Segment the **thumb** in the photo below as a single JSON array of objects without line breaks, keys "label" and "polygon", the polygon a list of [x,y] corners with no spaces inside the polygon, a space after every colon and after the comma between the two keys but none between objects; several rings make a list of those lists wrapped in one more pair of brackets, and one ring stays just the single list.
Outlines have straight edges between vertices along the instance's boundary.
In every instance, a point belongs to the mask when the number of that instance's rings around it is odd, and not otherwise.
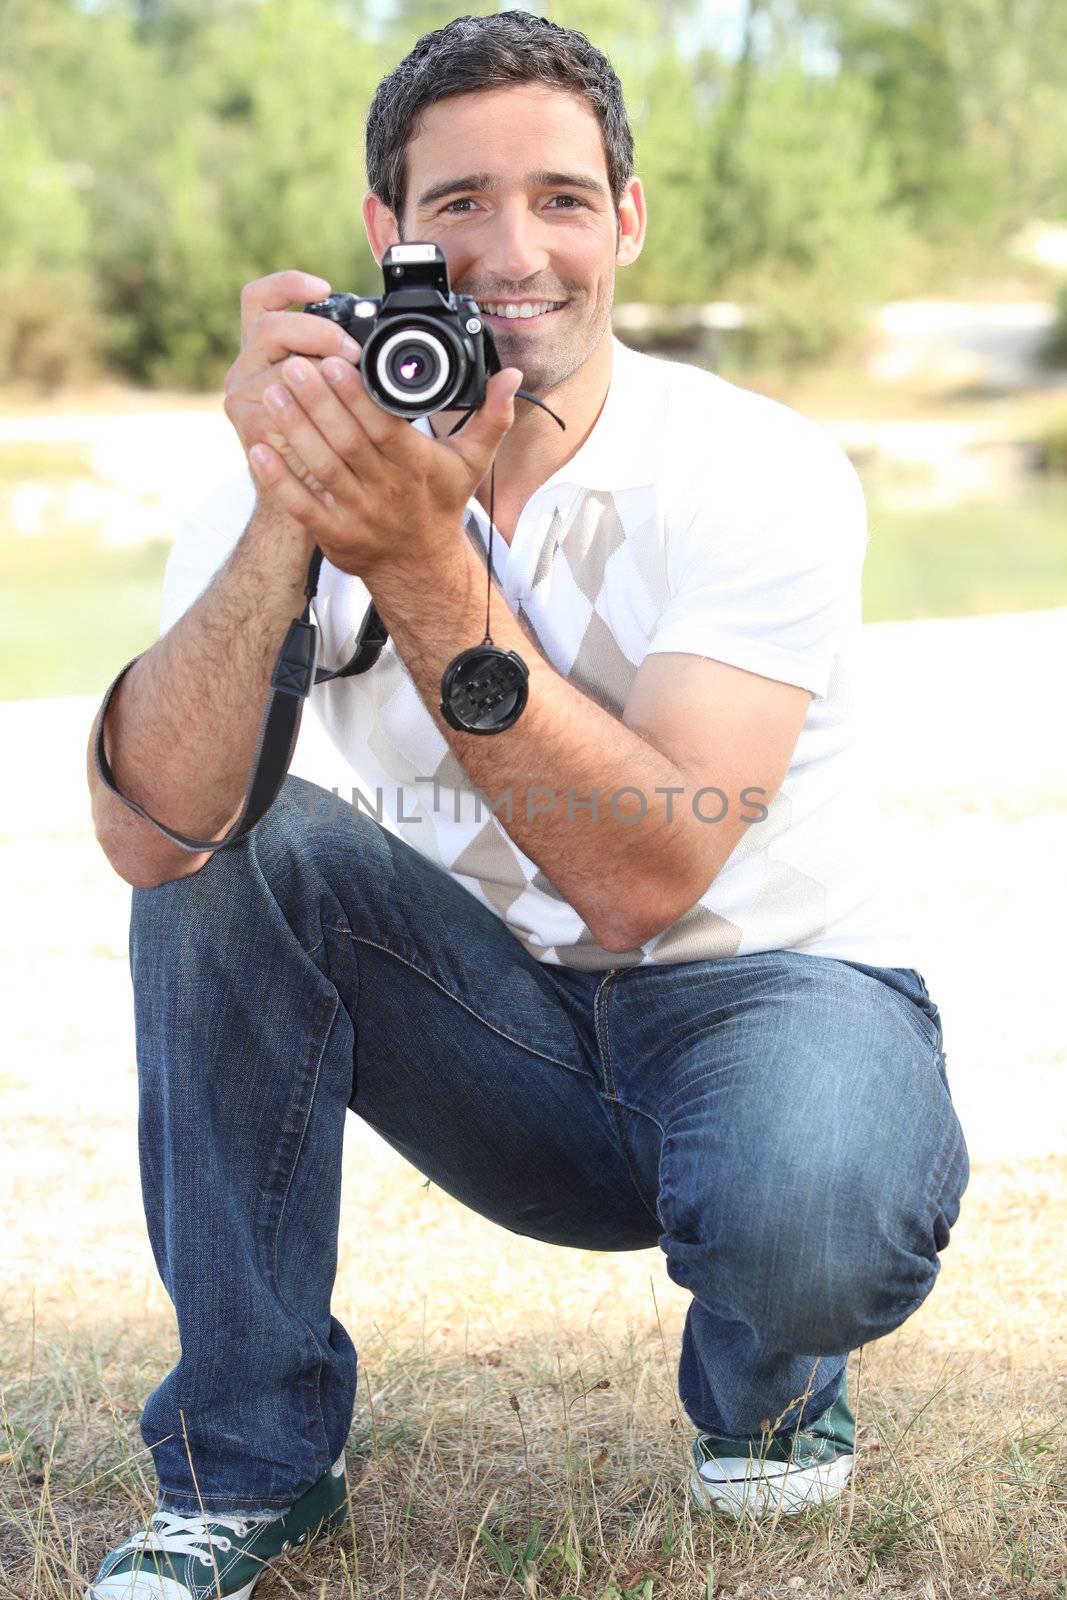
[{"label": "thumb", "polygon": [[484,477],[500,444],[515,421],[515,393],[522,384],[523,374],[519,369],[506,368],[492,377],[487,384],[485,401],[457,435],[449,441],[450,446],[477,475],[476,482]]}]

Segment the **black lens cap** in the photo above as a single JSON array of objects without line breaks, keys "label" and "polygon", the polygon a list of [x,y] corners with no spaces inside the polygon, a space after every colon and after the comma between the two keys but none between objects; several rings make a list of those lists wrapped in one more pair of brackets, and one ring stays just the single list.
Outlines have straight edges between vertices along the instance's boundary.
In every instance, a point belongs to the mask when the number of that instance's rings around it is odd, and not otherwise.
[{"label": "black lens cap", "polygon": [[489,734],[503,731],[515,723],[525,707],[528,696],[528,669],[517,653],[484,644],[465,650],[449,664],[441,680],[441,714],[449,725],[457,730],[478,734]]}]

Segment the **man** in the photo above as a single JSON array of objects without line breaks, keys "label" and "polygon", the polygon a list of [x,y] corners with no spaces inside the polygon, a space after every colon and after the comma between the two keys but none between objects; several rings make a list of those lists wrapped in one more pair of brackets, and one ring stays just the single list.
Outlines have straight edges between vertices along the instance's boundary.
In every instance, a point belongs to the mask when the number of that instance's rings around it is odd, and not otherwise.
[{"label": "man", "polygon": [[[691,1290],[678,1387],[695,1429],[693,1494],[722,1510],[795,1508],[839,1493],[852,1466],[853,1421],[843,1383],[848,1352],[900,1325],[930,1293],[970,1169],[947,1085],[939,1013],[880,894],[873,804],[856,753],[855,665],[866,519],[856,475],[832,439],[796,413],[696,368],[637,355],[611,336],[614,275],[640,253],[647,217],[617,76],[583,35],[518,12],[459,20],[425,37],[379,88],[368,120],[365,225],[376,257],[402,238],[439,244],[453,283],[485,312],[503,363],[479,412],[453,437],[459,413],[406,422],[374,404],[339,326],[287,308],[331,287],[292,270],[249,284],[242,297],[242,350],[228,377],[226,407],[252,468],[218,490],[185,525],[167,568],[161,637],[125,675],[107,709],[106,752],[119,791],[171,828],[217,842],[241,813],[271,670],[317,543],[325,556],[315,607],[325,661],[341,665],[372,597],[390,638],[371,672],[317,686],[311,700],[366,796],[380,794],[387,822],[291,776],[262,821],[232,848],[185,852],[114,796],[88,761],[98,838],[132,887],[131,961],[137,1019],[142,1180],[152,1249],[178,1315],[182,1360],[150,1397],[140,1423],[159,1477],[158,1509],[147,1527],[106,1558],[89,1593],[98,1600],[246,1595],[265,1562],[344,1514],[344,1454],[356,1387],[356,1351],[332,1310],[345,1112],[351,1108],[444,1190],[516,1233],[581,1249],[663,1248],[671,1278]],[[492,640],[528,663],[529,702],[517,722],[489,738],[452,729],[440,714],[440,679],[450,659],[484,637],[490,470],[495,462]],[[519,378],[567,424],[513,396]]]}]

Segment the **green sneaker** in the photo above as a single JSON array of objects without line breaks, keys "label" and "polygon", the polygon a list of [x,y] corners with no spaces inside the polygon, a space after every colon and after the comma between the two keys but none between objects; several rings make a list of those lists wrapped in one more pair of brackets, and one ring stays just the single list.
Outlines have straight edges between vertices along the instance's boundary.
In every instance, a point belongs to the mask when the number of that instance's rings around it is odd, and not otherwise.
[{"label": "green sneaker", "polygon": [[780,1510],[785,1516],[838,1497],[844,1488],[854,1465],[855,1421],[847,1400],[847,1386],[844,1378],[838,1398],[811,1426],[757,1440],[740,1440],[699,1432],[692,1447],[696,1471],[691,1478],[692,1494],[702,1509],[717,1509],[737,1518],[747,1511],[759,1516]]},{"label": "green sneaker", "polygon": [[255,1517],[208,1513],[205,1517],[157,1510],[144,1528],[134,1530],[131,1538],[106,1556],[84,1600],[247,1600],[269,1562],[291,1548],[309,1543],[327,1529],[341,1526],[347,1517],[347,1485],[343,1453],[330,1469],[286,1511]]}]

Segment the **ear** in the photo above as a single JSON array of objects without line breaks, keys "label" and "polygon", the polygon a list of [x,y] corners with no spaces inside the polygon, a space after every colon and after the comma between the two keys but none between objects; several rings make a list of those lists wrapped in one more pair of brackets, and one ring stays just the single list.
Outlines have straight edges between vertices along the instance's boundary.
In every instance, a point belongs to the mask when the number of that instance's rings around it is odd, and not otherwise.
[{"label": "ear", "polygon": [[378,196],[371,191],[364,196],[362,204],[362,214],[369,242],[377,264],[380,266],[385,250],[400,241],[400,234],[395,216]]},{"label": "ear", "polygon": [[619,240],[616,257],[616,264],[621,266],[628,265],[637,259],[643,246],[647,221],[645,201],[641,180],[636,177],[631,177],[620,199],[618,211],[619,225]]}]

